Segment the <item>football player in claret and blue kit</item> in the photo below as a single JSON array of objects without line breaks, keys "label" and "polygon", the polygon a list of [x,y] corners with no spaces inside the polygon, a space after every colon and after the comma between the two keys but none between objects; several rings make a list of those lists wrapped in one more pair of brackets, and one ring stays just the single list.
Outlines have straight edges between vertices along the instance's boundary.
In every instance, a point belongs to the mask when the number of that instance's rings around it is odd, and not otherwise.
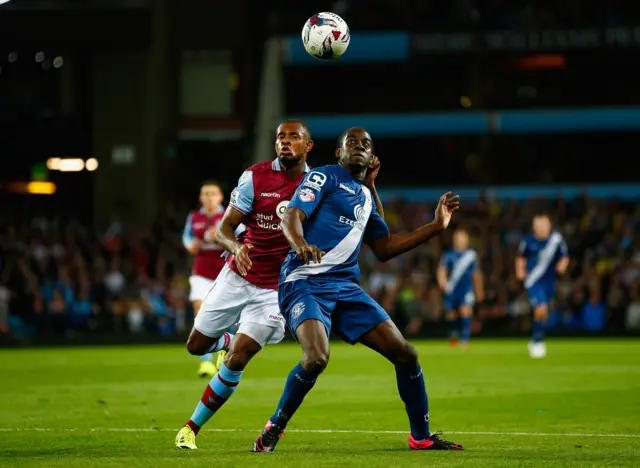
[{"label": "football player in claret and blue kit", "polygon": [[[194,256],[192,274],[189,279],[190,287],[190,293],[189,298],[193,305],[194,313],[197,314],[205,297],[212,287],[225,262],[222,256],[222,248],[214,242],[215,234],[224,212],[222,189],[217,182],[209,180],[201,184],[200,197],[201,209],[189,213],[185,225],[182,238],[185,249]],[[201,363],[197,374],[202,377],[211,377],[216,373],[226,354],[222,349],[218,354],[217,365],[214,361],[212,352],[200,356]]]},{"label": "football player in claret and blue kit", "polygon": [[[280,268],[290,248],[281,230],[281,219],[298,186],[309,168],[306,163],[307,155],[313,146],[309,129],[303,122],[292,120],[283,122],[277,129],[275,145],[276,159],[255,164],[243,173],[231,196],[229,205],[216,232],[215,241],[231,255],[203,302],[186,346],[191,354],[200,355],[225,349],[228,353],[218,371],[207,386],[191,417],[180,430],[175,439],[176,447],[183,449],[197,449],[195,438],[199,431],[231,397],[239,384],[245,367],[264,346],[281,342],[285,333],[284,320],[280,313],[277,292]],[[237,228],[242,224],[246,227],[239,240],[236,236]],[[234,337],[227,330],[237,323],[238,330]]]},{"label": "football player in claret and blue kit", "polygon": [[428,401],[423,374],[415,348],[407,342],[383,308],[361,289],[358,256],[363,241],[369,245],[379,260],[386,261],[417,247],[445,230],[459,205],[458,197],[445,194],[439,200],[433,222],[407,234],[391,234],[383,218],[383,208],[375,190],[375,179],[380,165],[373,155],[373,141],[363,128],[350,128],[339,138],[337,152],[338,164],[312,170],[305,177],[284,215],[282,229],[292,248],[282,266],[278,292],[280,308],[292,334],[302,347],[303,358],[290,373],[275,412],[254,444],[253,452],[273,452],[285,428],[329,362],[329,334],[331,330],[350,344],[360,343],[381,354],[395,366],[399,394],[405,405],[410,425],[409,445],[412,450],[461,450],[463,446],[446,440],[430,431]]}]

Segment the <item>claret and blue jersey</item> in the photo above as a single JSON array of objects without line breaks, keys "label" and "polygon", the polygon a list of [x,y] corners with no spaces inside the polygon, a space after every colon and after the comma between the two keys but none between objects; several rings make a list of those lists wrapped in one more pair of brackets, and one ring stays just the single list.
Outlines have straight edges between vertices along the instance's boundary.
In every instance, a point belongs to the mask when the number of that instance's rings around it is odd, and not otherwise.
[{"label": "claret and blue jersey", "polygon": [[385,311],[359,287],[360,274],[358,258],[362,242],[372,242],[381,237],[389,235],[388,227],[377,211],[370,190],[340,165],[332,165],[315,169],[308,173],[288,206],[289,210],[297,207],[307,215],[303,225],[306,242],[316,246],[325,253],[321,263],[305,265],[292,250],[281,267],[279,298],[282,312],[294,334],[298,325],[309,318],[323,321],[328,333],[330,329],[353,343],[363,334],[389,318]]},{"label": "claret and blue jersey", "polygon": [[526,259],[527,273],[524,284],[528,294],[531,305],[534,307],[547,304],[551,301],[555,294],[555,282],[557,277],[556,268],[557,263],[563,258],[568,256],[568,249],[565,241],[561,234],[557,232],[553,232],[547,239],[538,239],[533,236],[526,237],[520,244],[518,248],[518,256]]},{"label": "claret and blue jersey", "polygon": [[461,306],[471,306],[475,305],[474,281],[473,276],[479,270],[477,253],[474,249],[457,250],[453,249],[444,253],[441,259],[440,267],[446,269],[448,276],[447,286],[445,290],[444,307],[446,311],[458,310]]}]

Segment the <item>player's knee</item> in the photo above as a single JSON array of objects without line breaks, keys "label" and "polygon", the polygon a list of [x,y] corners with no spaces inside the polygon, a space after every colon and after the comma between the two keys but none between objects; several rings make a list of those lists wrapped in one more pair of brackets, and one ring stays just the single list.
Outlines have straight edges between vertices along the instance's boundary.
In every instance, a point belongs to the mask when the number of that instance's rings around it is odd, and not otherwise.
[{"label": "player's knee", "polygon": [[450,310],[446,312],[446,320],[455,320],[457,317],[456,311]]},{"label": "player's knee", "polygon": [[394,365],[399,367],[406,368],[415,369],[418,364],[418,355],[417,351],[414,346],[409,343],[405,341],[404,344],[398,351],[395,355],[393,362]]},{"label": "player's knee", "polygon": [[304,370],[309,373],[318,374],[322,373],[328,365],[329,358],[329,354],[323,351],[318,350],[316,351],[307,352],[301,364]]},{"label": "player's knee", "polygon": [[548,316],[548,308],[546,304],[542,305],[538,305],[534,310],[534,319],[538,321],[543,321],[547,320]]},{"label": "player's knee", "polygon": [[225,358],[224,363],[227,368],[233,371],[240,371],[244,370],[247,365],[252,358],[262,349],[258,346],[257,348],[252,348],[242,347],[244,348],[233,347],[228,353]]},{"label": "player's knee", "polygon": [[199,336],[192,333],[189,337],[186,344],[187,351],[192,355],[201,356],[207,353],[209,349],[211,349],[212,345],[211,343],[207,343],[203,340]]}]

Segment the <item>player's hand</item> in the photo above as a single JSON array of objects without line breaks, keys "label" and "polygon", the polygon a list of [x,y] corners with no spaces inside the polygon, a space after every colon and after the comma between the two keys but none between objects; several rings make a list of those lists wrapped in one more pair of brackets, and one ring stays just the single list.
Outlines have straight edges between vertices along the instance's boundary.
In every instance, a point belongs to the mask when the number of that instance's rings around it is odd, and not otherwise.
[{"label": "player's hand", "polygon": [[459,209],[459,195],[451,196],[452,192],[447,192],[440,197],[435,212],[435,218],[434,222],[440,225],[442,229],[446,229],[450,223],[453,212]]},{"label": "player's hand", "polygon": [[520,281],[524,281],[526,277],[526,272],[518,270],[517,272],[516,270],[516,278]]},{"label": "player's hand", "polygon": [[191,244],[188,250],[192,255],[196,255],[199,252],[200,248],[200,240],[198,239],[194,239]]},{"label": "player's hand", "polygon": [[378,175],[380,168],[380,162],[378,158],[374,155],[371,162],[366,174],[364,181],[365,186],[371,188]]},{"label": "player's hand", "polygon": [[214,241],[217,230],[217,226],[210,226],[205,232],[203,236],[205,240],[209,242],[213,242]]},{"label": "player's hand", "polygon": [[233,252],[235,264],[239,272],[242,276],[246,276],[248,272],[252,267],[252,263],[249,257],[249,250],[253,249],[253,245],[249,244],[244,244],[239,247]]},{"label": "player's hand", "polygon": [[317,263],[317,264],[321,263],[321,259],[325,254],[325,252],[320,250],[318,247],[311,245],[306,244],[306,245],[299,247],[295,249],[296,255],[307,264],[311,262]]}]

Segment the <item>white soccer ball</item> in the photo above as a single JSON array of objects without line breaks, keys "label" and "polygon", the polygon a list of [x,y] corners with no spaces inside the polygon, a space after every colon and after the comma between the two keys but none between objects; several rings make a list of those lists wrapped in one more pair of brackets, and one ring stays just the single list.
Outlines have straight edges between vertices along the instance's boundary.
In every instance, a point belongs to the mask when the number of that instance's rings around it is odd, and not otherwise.
[{"label": "white soccer ball", "polygon": [[350,42],[350,32],[347,23],[339,16],[330,12],[322,12],[311,17],[305,24],[302,31],[302,40],[305,50],[313,57],[324,60],[330,60],[338,58],[347,50]]}]

